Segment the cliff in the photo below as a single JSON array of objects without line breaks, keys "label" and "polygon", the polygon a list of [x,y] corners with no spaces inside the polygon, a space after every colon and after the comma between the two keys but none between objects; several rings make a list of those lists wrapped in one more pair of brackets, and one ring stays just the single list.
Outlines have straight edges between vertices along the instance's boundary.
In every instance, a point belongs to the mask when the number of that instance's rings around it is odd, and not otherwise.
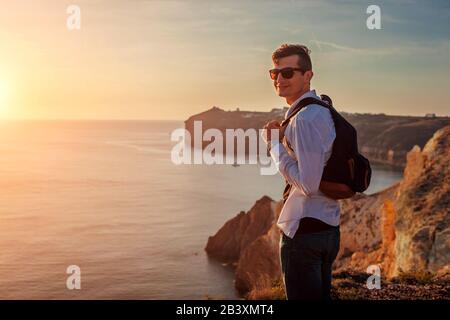
[{"label": "cliff", "polygon": [[342,240],[341,251],[336,267],[348,267],[361,270],[371,264],[380,264],[386,275],[390,277],[399,275],[402,271],[410,272],[425,271],[435,274],[443,274],[450,271],[450,176],[449,171],[450,149],[450,125],[435,133],[422,150],[416,145],[408,154],[404,177],[400,183],[371,196],[363,196],[355,201],[351,200],[342,201]]},{"label": "cliff", "polygon": [[218,231],[214,237],[209,237],[205,250],[209,255],[226,263],[236,263],[243,254],[244,251],[255,241],[260,237],[265,235],[274,224],[275,220],[273,214],[275,204],[273,200],[264,195],[260,200],[256,201],[255,205],[246,213],[242,211],[237,216],[230,220]]},{"label": "cliff", "polygon": [[231,219],[213,236],[209,238],[205,249],[208,255],[226,263],[229,263],[235,266],[236,270],[235,286],[240,293],[246,293],[252,290],[254,286],[266,287],[270,285],[273,280],[278,278],[281,272],[280,266],[277,260],[278,252],[278,244],[280,233],[276,224],[279,212],[281,211],[281,202],[277,202],[266,196],[265,196],[255,202],[255,204],[247,213],[241,212],[235,217]]},{"label": "cliff", "polygon": [[[450,123],[450,117],[423,117],[401,116],[392,116],[381,114],[353,114],[342,112],[340,113],[355,127],[358,133],[358,142],[360,151],[372,161],[385,164],[404,167],[406,160],[406,154],[415,144],[422,148],[431,137],[434,132]],[[260,129],[270,120],[282,120],[287,109],[273,109],[269,112],[233,111],[226,111],[217,107],[214,107],[204,112],[192,116],[185,121],[185,127],[193,136],[194,128],[194,121],[202,121],[202,132],[212,128],[219,129],[225,135],[225,129]],[[203,149],[211,142],[203,141]],[[248,153],[248,140],[245,148]]]},{"label": "cliff", "polygon": [[[380,265],[383,278],[395,280],[407,274],[430,274],[437,277],[448,277],[450,272],[450,176],[449,171],[450,147],[450,125],[436,132],[422,149],[416,145],[408,154],[403,181],[373,195],[356,194],[353,198],[341,201],[341,248],[334,266],[336,274],[341,275],[347,272],[364,273],[369,265]],[[278,245],[280,235],[276,222],[283,203],[263,196],[248,213],[242,212],[223,226],[214,236],[209,238],[206,248],[207,253],[225,261],[233,263],[236,267],[236,278],[235,285],[239,292],[244,295],[267,290],[280,282],[280,271]],[[339,287],[339,276],[334,285]],[[448,292],[448,286],[444,285],[444,291]],[[443,288],[438,286],[437,293]]]}]

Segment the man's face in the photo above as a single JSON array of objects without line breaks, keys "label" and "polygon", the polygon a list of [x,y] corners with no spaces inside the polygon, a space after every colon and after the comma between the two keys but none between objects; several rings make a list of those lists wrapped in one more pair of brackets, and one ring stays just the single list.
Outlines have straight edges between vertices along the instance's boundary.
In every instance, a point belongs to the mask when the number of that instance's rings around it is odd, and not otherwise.
[{"label": "man's face", "polygon": [[[312,72],[308,71],[303,74],[299,71],[295,71],[293,77],[289,79],[284,79],[280,72],[277,78],[273,82],[278,95],[289,100],[295,99],[299,97],[305,92],[309,90],[310,80],[312,76]],[[280,58],[277,63],[273,62],[273,68],[280,69],[288,67],[297,68],[299,67],[297,60],[301,58],[297,55],[292,55],[282,58]]]}]

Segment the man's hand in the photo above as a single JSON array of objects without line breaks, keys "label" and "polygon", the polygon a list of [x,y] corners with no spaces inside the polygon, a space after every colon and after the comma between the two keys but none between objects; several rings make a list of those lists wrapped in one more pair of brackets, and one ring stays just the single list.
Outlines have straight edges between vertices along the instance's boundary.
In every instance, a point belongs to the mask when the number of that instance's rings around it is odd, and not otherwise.
[{"label": "man's hand", "polygon": [[263,138],[268,145],[272,140],[272,134],[271,130],[275,129],[279,130],[278,133],[278,140],[280,141],[282,140],[284,136],[284,132],[286,127],[281,127],[280,123],[275,120],[273,120],[269,122],[262,128],[264,129],[263,134]]}]

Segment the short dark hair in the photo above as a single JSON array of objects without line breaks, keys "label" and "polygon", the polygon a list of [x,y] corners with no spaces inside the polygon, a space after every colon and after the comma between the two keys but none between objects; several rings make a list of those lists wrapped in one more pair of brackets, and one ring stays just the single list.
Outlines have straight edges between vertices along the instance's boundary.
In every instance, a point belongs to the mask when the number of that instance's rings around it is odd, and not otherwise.
[{"label": "short dark hair", "polygon": [[302,73],[312,70],[312,64],[310,56],[310,51],[305,45],[295,44],[282,44],[272,55],[273,62],[278,63],[278,59],[293,55],[299,55],[298,65]]}]

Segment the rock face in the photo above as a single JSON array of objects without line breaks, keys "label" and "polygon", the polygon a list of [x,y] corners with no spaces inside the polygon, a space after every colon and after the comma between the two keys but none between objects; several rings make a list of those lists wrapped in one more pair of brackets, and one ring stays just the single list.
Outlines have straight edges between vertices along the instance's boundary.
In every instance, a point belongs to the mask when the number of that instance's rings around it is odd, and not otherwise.
[{"label": "rock face", "polygon": [[270,198],[265,196],[258,200],[248,213],[242,211],[237,216],[230,220],[219,230],[215,236],[209,238],[205,250],[211,256],[216,258],[221,261],[228,263],[236,263],[239,259],[244,251],[256,240],[267,233],[271,229],[274,224],[274,201]]},{"label": "rock face", "polygon": [[[450,125],[437,131],[422,150],[415,146],[408,154],[404,177],[401,182],[373,195],[356,194],[353,198],[341,201],[341,249],[334,265],[335,271],[353,270],[364,273],[369,265],[380,265],[382,272],[382,276],[390,278],[398,275],[401,271],[410,272],[425,271],[441,275],[448,275],[450,271],[450,176],[449,172],[450,148]],[[223,226],[215,236],[209,238],[206,250],[209,254],[236,265],[236,288],[243,294],[270,287],[274,282],[279,281],[281,276],[278,247],[280,232],[275,224],[282,206],[282,201],[276,202],[268,197],[262,197],[248,213],[241,213]]]},{"label": "rock face", "polygon": [[[360,200],[347,200],[342,203],[342,242],[340,255],[335,267],[344,267],[362,270],[370,264],[380,264],[386,276],[396,276],[401,271],[409,272],[426,271],[439,274],[449,272],[450,260],[450,174],[449,166],[450,158],[450,125],[435,133],[422,150],[416,146],[408,154],[403,181],[377,194],[365,197],[362,205]],[[361,206],[367,206],[362,215],[358,217],[357,213]],[[368,221],[373,223],[371,227]]]},{"label": "rock face", "polygon": [[272,279],[278,278],[281,272],[279,261],[277,260],[278,254],[278,245],[280,234],[276,225],[276,221],[281,210],[281,203],[273,201],[270,197],[265,196],[258,200],[255,204],[247,213],[241,212],[235,217],[228,221],[213,237],[209,237],[205,250],[209,255],[218,259],[224,262],[230,263],[236,266],[236,278],[235,285],[239,292],[244,294],[250,291],[255,287],[263,287],[270,286]]},{"label": "rock face", "polygon": [[278,245],[280,237],[280,233],[276,223],[278,215],[281,210],[281,202],[277,203],[272,201],[271,205],[272,209],[272,217],[274,222],[268,232],[259,237],[243,250],[237,264],[235,282],[235,286],[238,291],[244,293],[249,292],[255,289],[263,289],[271,286],[273,281],[280,278],[281,270],[280,263],[278,260]]},{"label": "rock face", "polygon": [[436,272],[443,267],[450,265],[450,146],[450,126],[436,132],[432,139],[428,142],[422,152],[418,147],[413,149],[408,155],[408,164],[404,174],[404,178],[399,187],[397,202],[396,237],[396,262],[399,269],[408,270],[415,268],[428,270],[432,272]]},{"label": "rock face", "polygon": [[393,272],[393,250],[395,239],[395,221],[396,217],[395,202],[395,198],[398,187],[398,183],[378,193],[369,196],[365,195],[357,195],[353,198],[341,201],[341,242],[340,251],[333,267],[338,270],[345,269],[351,269],[365,272],[367,267],[374,264],[380,264],[384,272],[389,274]]},{"label": "rock face", "polygon": [[[406,162],[406,154],[415,144],[422,148],[436,130],[450,124],[450,117],[432,117],[392,116],[381,114],[353,114],[342,112],[340,113],[355,127],[358,133],[358,142],[361,152],[371,161],[403,167]],[[185,121],[185,127],[193,137],[194,129],[194,121],[202,121],[202,133],[211,128],[218,129],[226,138],[225,129],[261,129],[269,120],[282,120],[287,109],[274,109],[269,112],[227,111],[214,107],[204,112],[192,116]],[[203,149],[208,145],[210,141],[202,141]],[[245,149],[248,153],[249,147],[248,141],[245,141]],[[223,145],[224,151],[226,142],[224,138]],[[191,143],[195,144],[192,138]]]}]

